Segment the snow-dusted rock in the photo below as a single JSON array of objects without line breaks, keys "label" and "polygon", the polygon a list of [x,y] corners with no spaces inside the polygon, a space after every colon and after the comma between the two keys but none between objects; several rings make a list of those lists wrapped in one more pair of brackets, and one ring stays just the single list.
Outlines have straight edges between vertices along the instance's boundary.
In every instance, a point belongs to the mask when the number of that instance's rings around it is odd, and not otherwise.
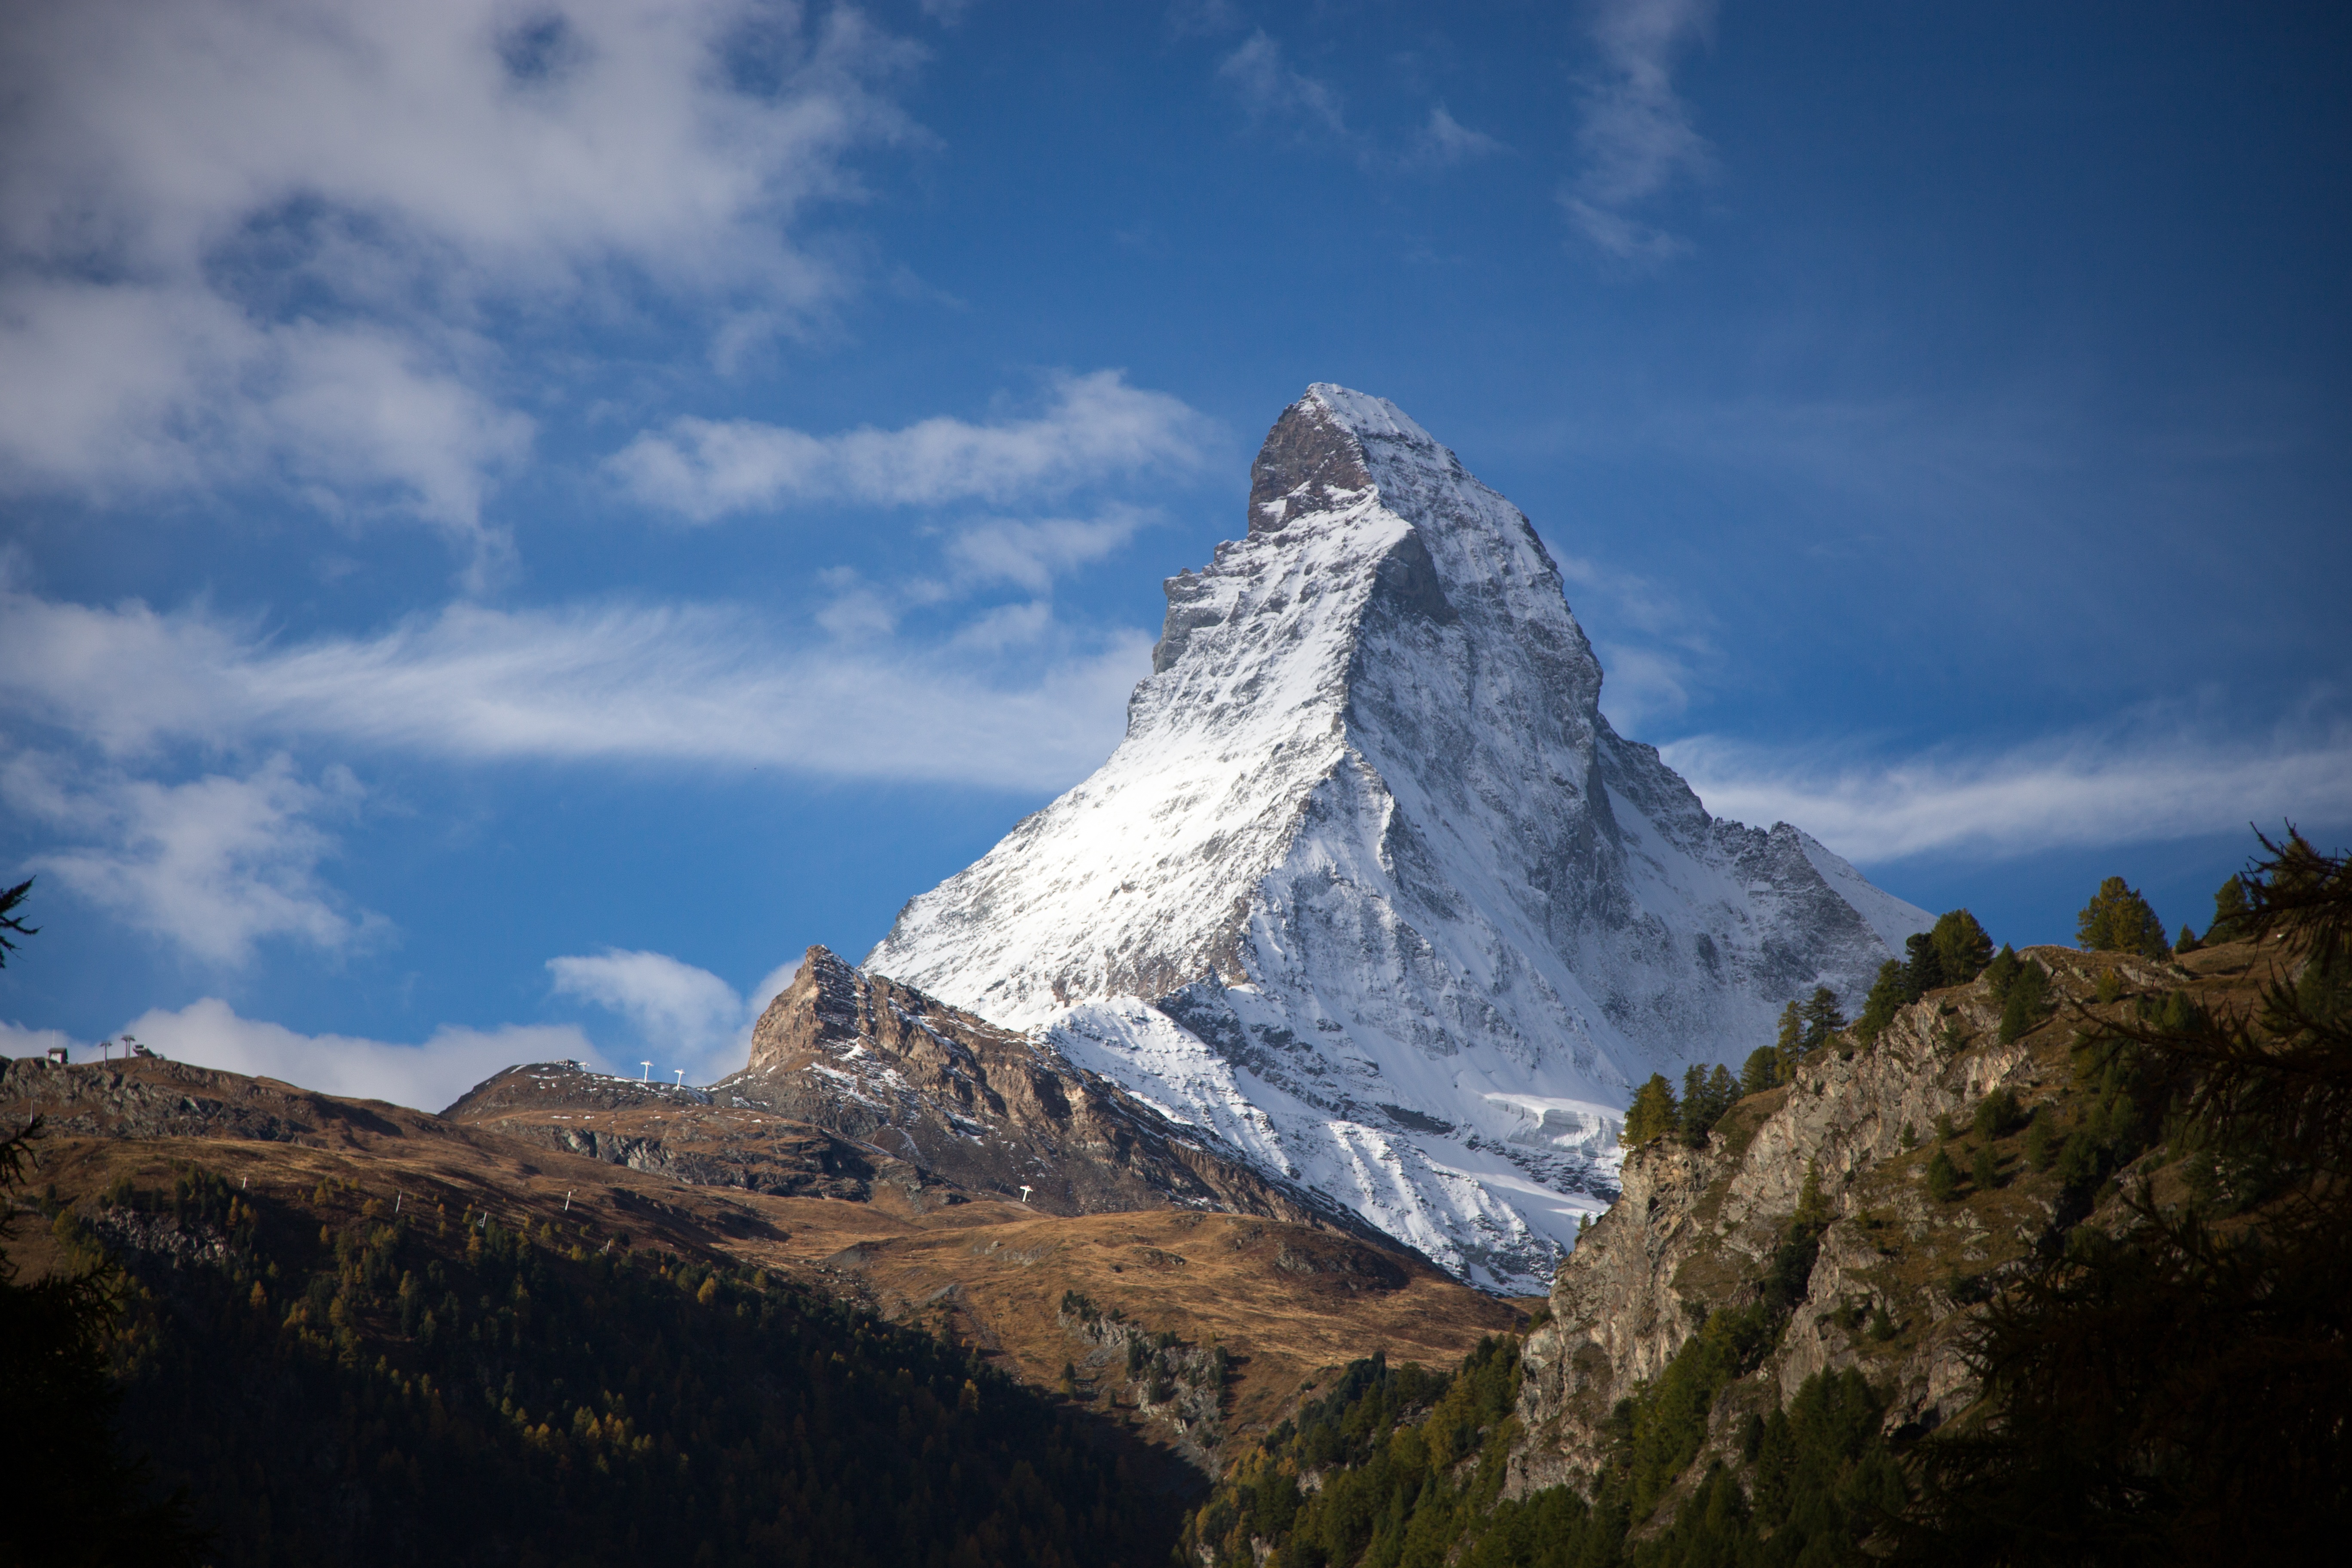
[{"label": "snow-dusted rock", "polygon": [[1322,1189],[1478,1284],[1541,1289],[1579,1221],[1613,1194],[1618,1111],[1640,1076],[1691,1061],[1734,1060],[1769,1037],[1780,1005],[1824,983],[1853,1000],[1901,938],[1928,921],[1791,826],[1761,830],[1715,819],[1653,748],[1618,736],[1598,709],[1602,670],[1564,599],[1559,574],[1527,519],[1389,402],[1319,384],[1277,421],[1254,467],[1247,537],[1168,582],[1166,627],[1117,752],[1093,776],[1019,825],[981,861],[910,903],[866,964],[1010,1027],[1048,1030],[1066,1055],[1289,1176]]}]

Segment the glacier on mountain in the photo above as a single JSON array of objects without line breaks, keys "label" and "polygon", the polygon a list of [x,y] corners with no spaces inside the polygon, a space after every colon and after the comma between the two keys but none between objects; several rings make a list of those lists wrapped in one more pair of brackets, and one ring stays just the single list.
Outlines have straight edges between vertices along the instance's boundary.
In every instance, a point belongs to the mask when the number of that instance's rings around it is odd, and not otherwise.
[{"label": "glacier on mountain", "polygon": [[1620,1110],[1648,1071],[1740,1058],[1770,1037],[1780,1005],[1825,984],[1854,1002],[1884,959],[1929,920],[1787,823],[1764,830],[1714,818],[1652,747],[1620,737],[1599,710],[1602,670],[1565,600],[1559,573],[1527,519],[1390,402],[1318,384],[1276,422],[1253,468],[1247,535],[1166,583],[1167,621],[1118,748],[1095,774],[1018,825],[980,861],[910,903],[865,964],[1003,1026],[1045,1033],[1066,1055],[1277,1173],[1320,1190],[1473,1281],[1494,1289],[1542,1289],[1580,1221],[1613,1196]]}]

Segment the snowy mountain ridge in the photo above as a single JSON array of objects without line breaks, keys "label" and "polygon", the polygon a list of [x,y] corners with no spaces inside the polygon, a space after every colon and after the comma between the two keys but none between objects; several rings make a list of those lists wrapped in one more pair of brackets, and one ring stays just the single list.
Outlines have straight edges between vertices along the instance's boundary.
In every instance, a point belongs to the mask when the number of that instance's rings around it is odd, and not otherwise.
[{"label": "snowy mountain ridge", "polygon": [[1541,1289],[1577,1224],[1613,1196],[1618,1110],[1640,1076],[1688,1061],[1737,1059],[1769,1037],[1780,1005],[1824,984],[1854,1000],[1892,947],[1928,921],[1788,824],[1765,831],[1715,819],[1652,748],[1617,736],[1598,709],[1602,670],[1565,601],[1559,574],[1527,519],[1390,402],[1318,384],[1276,422],[1253,468],[1248,534],[1168,583],[1166,626],[1118,748],[1097,773],[1018,826],[982,860],[909,904],[866,964],[1007,1027],[1044,1031],[1066,1056],[1285,1176],[1319,1189],[1478,1284]]}]

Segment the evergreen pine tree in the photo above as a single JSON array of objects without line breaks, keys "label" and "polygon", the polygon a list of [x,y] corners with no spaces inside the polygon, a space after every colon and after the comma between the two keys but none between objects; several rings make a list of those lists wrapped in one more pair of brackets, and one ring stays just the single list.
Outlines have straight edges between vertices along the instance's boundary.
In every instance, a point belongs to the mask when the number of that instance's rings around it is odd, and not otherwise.
[{"label": "evergreen pine tree", "polygon": [[2204,938],[2206,944],[2218,944],[2243,940],[2252,933],[2250,923],[2252,910],[2241,876],[2232,875],[2217,890],[2214,899],[2214,915]]},{"label": "evergreen pine tree", "polygon": [[1662,1074],[1654,1074],[1641,1087],[1627,1112],[1621,1138],[1625,1146],[1635,1147],[1650,1143],[1678,1130],[1680,1123],[1678,1108],[1672,1087]]},{"label": "evergreen pine tree", "polygon": [[2190,926],[2184,921],[2173,948],[2175,955],[2182,955],[2200,950],[2203,944]]},{"label": "evergreen pine tree", "polygon": [[2004,1001],[2021,968],[2021,962],[2011,946],[2005,943],[1989,963],[1984,973],[1993,1000]]},{"label": "evergreen pine tree", "polygon": [[1994,953],[1990,935],[1969,910],[1963,907],[1940,915],[1928,936],[1939,962],[1942,977],[1938,984],[1946,985],[1967,984],[1983,972]]},{"label": "evergreen pine tree", "polygon": [[1958,1170],[1946,1150],[1939,1145],[1932,1155],[1926,1171],[1926,1182],[1930,1195],[1939,1202],[1949,1201],[1956,1192],[1958,1179]]},{"label": "evergreen pine tree", "polygon": [[1846,1028],[1848,1021],[1840,1010],[1835,994],[1827,987],[1818,987],[1801,1010],[1803,1022],[1802,1050],[1806,1055],[1819,1049],[1839,1032]]},{"label": "evergreen pine tree", "polygon": [[21,917],[12,913],[25,901],[35,879],[28,879],[0,892],[0,968],[5,968],[8,952],[15,950],[16,944],[10,940],[9,932],[23,935],[38,934],[38,929],[26,925]]},{"label": "evergreen pine tree", "polygon": [[2169,955],[2170,946],[2160,920],[2138,891],[2129,887],[2120,876],[2106,878],[2078,916],[2078,943],[2085,950],[2135,953],[2160,961]]},{"label": "evergreen pine tree", "polygon": [[1803,1055],[1804,1019],[1801,1005],[1792,999],[1784,1008],[1780,1016],[1774,1048],[1778,1062],[1776,1081],[1786,1083],[1792,1079],[1796,1066]]},{"label": "evergreen pine tree", "polygon": [[1780,1082],[1780,1055],[1774,1047],[1759,1047],[1745,1060],[1738,1086],[1738,1092],[1742,1097],[1762,1092],[1774,1087]]},{"label": "evergreen pine tree", "polygon": [[1946,983],[1940,957],[1929,932],[1916,932],[1906,939],[1903,977],[1907,1001],[1915,1000]]},{"label": "evergreen pine tree", "polygon": [[2045,1109],[2037,1108],[2028,1129],[2025,1148],[2026,1162],[2036,1171],[2047,1170],[2056,1158],[2056,1147],[2053,1133],[2052,1120]]},{"label": "evergreen pine tree", "polygon": [[1903,1006],[1915,998],[1909,992],[1906,964],[1889,959],[1882,963],[1855,1026],[1856,1036],[1865,1043],[1873,1042]]},{"label": "evergreen pine tree", "polygon": [[2045,1014],[2049,975],[2037,961],[2022,960],[2017,973],[2007,989],[1998,1037],[2006,1045],[2036,1026]]}]

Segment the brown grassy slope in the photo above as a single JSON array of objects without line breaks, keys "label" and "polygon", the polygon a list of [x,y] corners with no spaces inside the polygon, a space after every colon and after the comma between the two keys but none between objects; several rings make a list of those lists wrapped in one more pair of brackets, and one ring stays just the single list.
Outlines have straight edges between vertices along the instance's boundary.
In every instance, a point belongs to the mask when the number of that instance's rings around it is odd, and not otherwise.
[{"label": "brown grassy slope", "polygon": [[[336,1204],[471,1208],[587,1244],[654,1247],[770,1268],[978,1344],[1005,1371],[1039,1386],[1058,1386],[1066,1363],[1089,1373],[1083,1395],[1133,1418],[1149,1436],[1203,1459],[1224,1439],[1260,1432],[1318,1370],[1384,1349],[1391,1359],[1452,1364],[1484,1334],[1513,1326],[1518,1310],[1455,1284],[1422,1262],[1318,1229],[1277,1219],[1169,1210],[1059,1217],[990,1196],[947,1204],[940,1189],[874,1182],[868,1202],[697,1186],[376,1101],[347,1101],[278,1082],[159,1060],[63,1067],[26,1060],[0,1067],[0,1126],[43,1115],[47,1128],[33,1184],[85,1210],[122,1174],[145,1186],[168,1186],[174,1162],[193,1163],[262,1192],[309,1202],[325,1181],[342,1186]],[[1222,1402],[1149,1401],[1150,1373],[1128,1377],[1127,1329],[1178,1338],[1166,1361],[1171,1370],[1186,1347],[1223,1347],[1231,1368]],[[37,1274],[52,1257],[39,1226],[19,1226],[16,1255]],[[1095,1325],[1059,1308],[1071,1290],[1091,1299],[1104,1316]]]}]

